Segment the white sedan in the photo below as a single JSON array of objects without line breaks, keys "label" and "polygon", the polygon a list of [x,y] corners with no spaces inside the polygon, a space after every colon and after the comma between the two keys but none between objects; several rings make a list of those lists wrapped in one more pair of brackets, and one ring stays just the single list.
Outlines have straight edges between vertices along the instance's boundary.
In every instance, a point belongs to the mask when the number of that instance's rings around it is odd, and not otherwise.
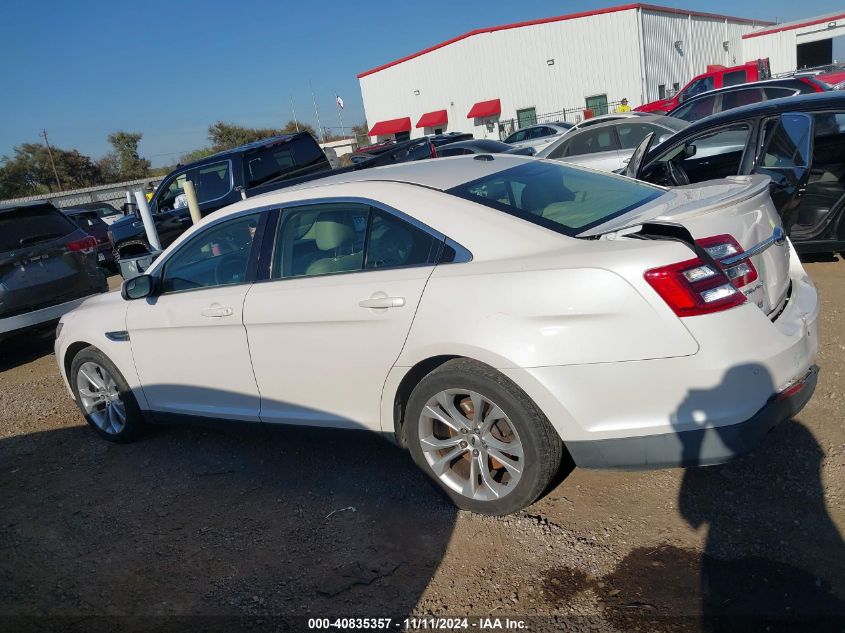
[{"label": "white sedan", "polygon": [[493,515],[513,512],[534,502],[548,486],[567,451],[578,466],[631,468],[716,463],[753,449],[770,428],[798,411],[814,393],[819,303],[816,290],[783,234],[763,177],[741,177],[672,190],[556,162],[506,155],[482,155],[420,162],[343,174],[239,202],[206,218],[174,242],[144,275],[124,282],[122,292],[95,297],[61,319],[55,353],[68,387],[88,422],[105,440],[123,442],[138,438],[151,422],[204,418],[368,430],[382,433],[408,448],[415,462],[462,508]]}]

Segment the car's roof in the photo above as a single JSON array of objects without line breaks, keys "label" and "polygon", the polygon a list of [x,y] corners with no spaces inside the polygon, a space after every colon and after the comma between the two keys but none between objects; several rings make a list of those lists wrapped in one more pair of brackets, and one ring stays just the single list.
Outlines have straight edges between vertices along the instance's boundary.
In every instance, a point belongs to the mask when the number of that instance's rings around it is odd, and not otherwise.
[{"label": "car's roof", "polygon": [[295,139],[311,135],[307,132],[300,132],[298,133],[279,135],[262,139],[216,153],[198,160],[181,166],[180,169],[187,167],[202,165],[229,156],[246,152],[251,150],[289,142]]},{"label": "car's roof", "polygon": [[701,129],[705,129],[760,116],[792,111],[801,111],[840,108],[845,110],[845,93],[838,91],[827,91],[827,92],[803,94],[764,101],[731,109],[705,117],[693,123],[682,132],[685,135],[694,133]]},{"label": "car's roof", "polygon": [[[74,210],[86,210],[99,209],[105,207],[110,207],[114,209],[113,205],[112,205],[107,202],[101,202],[94,202],[75,204],[61,209],[62,211],[67,212]],[[115,209],[115,214],[120,212]]]},{"label": "car's roof", "polygon": [[35,207],[45,206],[56,207],[48,200],[37,200],[34,201],[0,204],[0,213]]},{"label": "car's roof", "polygon": [[[584,128],[574,130],[573,133],[568,134],[566,138],[572,138],[577,135],[582,133],[591,132],[599,129],[631,124],[633,122],[626,120],[633,117],[622,117],[618,119],[610,119],[601,123],[597,123]],[[669,128],[677,124],[674,122],[667,123],[667,117],[664,115],[649,114],[637,117],[636,123],[651,123]]]},{"label": "car's roof", "polygon": [[[801,77],[789,77],[785,78],[770,79],[739,84],[715,89],[700,93],[694,96],[685,100],[679,107],[684,107],[693,102],[710,96],[733,92],[740,90],[746,90],[751,88],[787,86],[801,81]],[[812,79],[815,77],[806,76],[805,79]]]},{"label": "car's roof", "polygon": [[513,146],[495,139],[468,139],[468,140],[453,142],[439,147],[438,151],[447,149],[458,148],[482,148],[485,146],[490,146],[501,147],[503,151],[513,149]]},{"label": "car's roof", "polygon": [[[459,185],[534,160],[526,156],[502,154],[477,154],[472,156],[461,156],[409,162],[346,172],[332,176],[328,176],[280,190],[280,192],[297,191],[308,189],[315,189],[329,185],[356,182],[396,182],[412,184],[443,191],[450,189]],[[269,192],[261,197],[273,196],[273,192]]]}]

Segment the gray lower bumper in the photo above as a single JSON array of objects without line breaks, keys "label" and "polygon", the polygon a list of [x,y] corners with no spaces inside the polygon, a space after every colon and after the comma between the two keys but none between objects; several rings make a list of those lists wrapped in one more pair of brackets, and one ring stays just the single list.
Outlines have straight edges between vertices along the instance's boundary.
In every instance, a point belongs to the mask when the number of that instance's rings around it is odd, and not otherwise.
[{"label": "gray lower bumper", "polygon": [[0,319],[0,334],[4,334],[48,323],[58,319],[65,314],[77,307],[90,296],[86,296],[78,299],[7,318]]},{"label": "gray lower bumper", "polygon": [[684,431],[677,433],[615,439],[567,442],[566,446],[577,466],[588,468],[644,469],[667,467],[682,467],[718,464],[751,451],[758,446],[767,433],[775,426],[797,414],[809,401],[815,390],[819,368],[814,365],[796,385],[803,384],[802,388],[789,397],[781,398],[774,396],[750,419],[733,425]]}]

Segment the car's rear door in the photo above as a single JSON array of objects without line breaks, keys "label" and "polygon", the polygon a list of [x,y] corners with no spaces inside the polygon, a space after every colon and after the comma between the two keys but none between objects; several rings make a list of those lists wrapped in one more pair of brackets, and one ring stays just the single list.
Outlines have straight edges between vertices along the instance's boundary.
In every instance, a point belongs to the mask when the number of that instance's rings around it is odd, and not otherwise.
[{"label": "car's rear door", "polygon": [[59,304],[99,292],[103,285],[102,274],[96,266],[96,240],[80,229],[50,204],[0,210],[0,318],[11,317],[25,312]]},{"label": "car's rear door", "polygon": [[442,243],[441,235],[368,202],[336,202],[295,206],[282,211],[276,232],[269,280],[252,286],[244,303],[244,318],[256,380],[261,394],[261,420],[267,422],[380,430],[380,402],[383,385],[402,349],[418,305]]}]

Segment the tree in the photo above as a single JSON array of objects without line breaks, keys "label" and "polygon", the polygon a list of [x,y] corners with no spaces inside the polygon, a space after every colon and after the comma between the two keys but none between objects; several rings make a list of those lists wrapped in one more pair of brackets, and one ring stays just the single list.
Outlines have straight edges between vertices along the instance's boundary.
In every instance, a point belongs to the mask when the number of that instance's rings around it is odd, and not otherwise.
[{"label": "tree", "polygon": [[[0,177],[0,187],[3,198],[43,194],[57,191],[58,187],[46,147],[39,143],[25,143],[14,148],[12,157],[4,156],[4,163]],[[53,161],[63,189],[69,189],[92,186],[101,183],[101,171],[97,164],[89,157],[76,150],[64,150],[53,146],[52,151]]]},{"label": "tree", "polygon": [[126,132],[122,130],[108,135],[108,141],[113,147],[112,155],[104,158],[100,164],[117,166],[117,175],[120,180],[131,180],[144,178],[149,175],[151,164],[149,160],[140,157],[138,150],[138,145],[143,135],[140,133]]},{"label": "tree", "polygon": [[[295,132],[298,124],[290,119],[282,129],[266,128],[250,128],[234,124],[219,121],[209,126],[208,131],[208,137],[212,145],[211,149],[215,152],[222,151],[273,136]],[[298,123],[299,131],[305,131],[317,138],[314,128],[306,124]]]},{"label": "tree", "polygon": [[280,131],[281,133],[288,134],[298,132],[307,132],[317,139],[317,134],[314,128],[310,125],[292,120],[290,119]]}]

